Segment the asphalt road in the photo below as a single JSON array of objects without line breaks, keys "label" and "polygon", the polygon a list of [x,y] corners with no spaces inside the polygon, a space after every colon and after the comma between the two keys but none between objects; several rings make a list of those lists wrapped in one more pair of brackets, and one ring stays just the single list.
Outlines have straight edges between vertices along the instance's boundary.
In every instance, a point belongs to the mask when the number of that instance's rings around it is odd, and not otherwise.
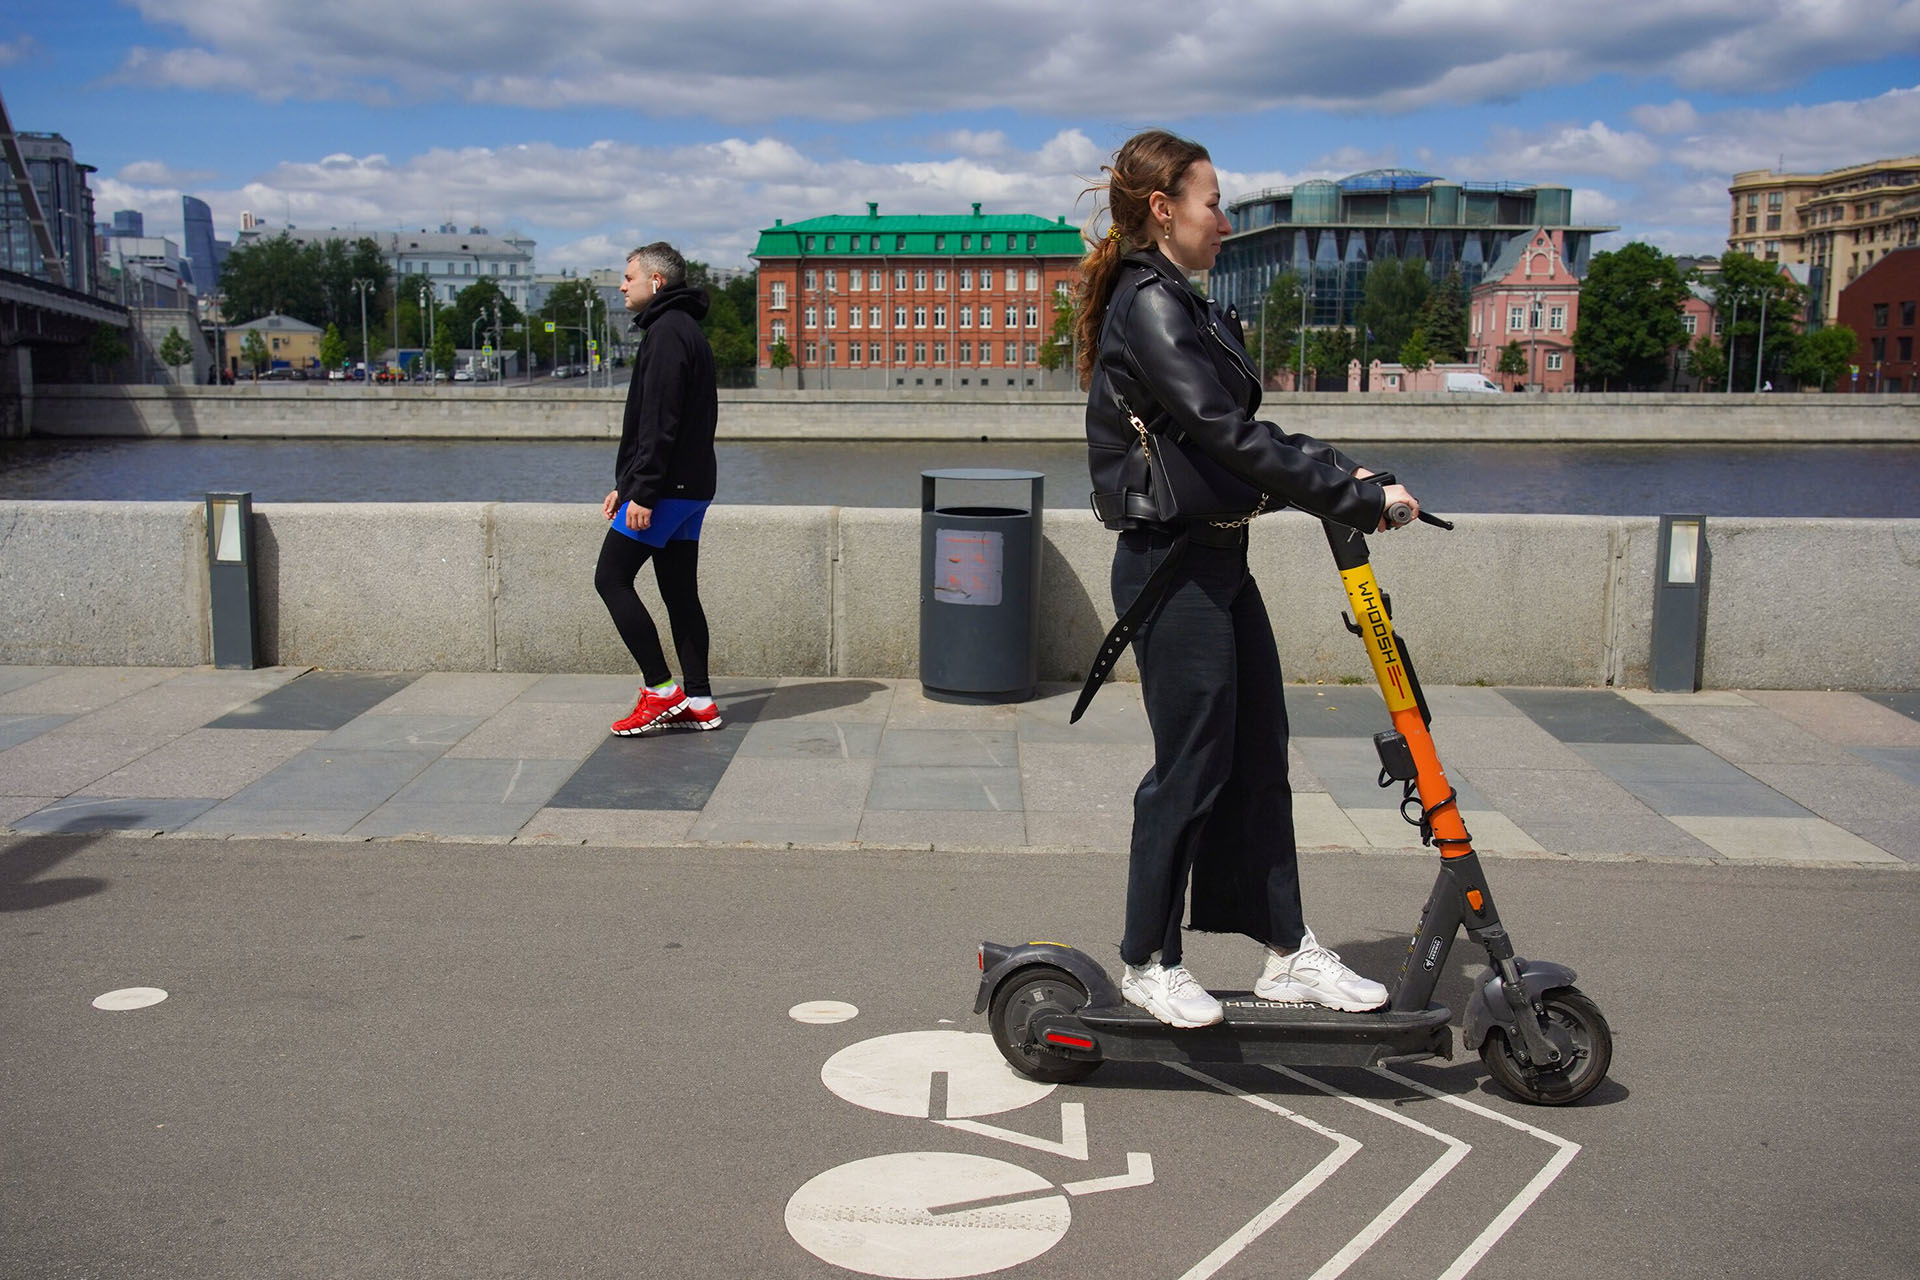
[{"label": "asphalt road", "polygon": [[[14,837],[0,842],[0,1275],[28,1277],[845,1277],[854,1273],[1393,1278],[1450,1275],[1910,1277],[1920,1250],[1920,1088],[1908,1063],[1920,1042],[1920,877],[1910,872],[1514,859],[1488,863],[1502,912],[1523,953],[1572,964],[1616,1031],[1612,1078],[1579,1107],[1525,1108],[1494,1090],[1476,1058],[1398,1068],[1400,1075],[1477,1111],[1370,1072],[1222,1068],[1203,1080],[1154,1065],[1107,1064],[1085,1084],[1027,1091],[980,1052],[973,949],[980,939],[1060,938],[1114,961],[1123,872],[1116,858]],[[1386,976],[1433,878],[1429,861],[1405,856],[1307,855],[1308,920],[1358,968]],[[1199,937],[1187,959],[1204,981],[1244,987],[1254,974],[1251,943]],[[95,997],[132,986],[165,989],[166,1000],[137,1010],[96,1010]],[[798,1022],[788,1010],[814,1000],[858,1006],[845,1022]],[[1469,976],[1464,945],[1440,994],[1457,1008]]]}]

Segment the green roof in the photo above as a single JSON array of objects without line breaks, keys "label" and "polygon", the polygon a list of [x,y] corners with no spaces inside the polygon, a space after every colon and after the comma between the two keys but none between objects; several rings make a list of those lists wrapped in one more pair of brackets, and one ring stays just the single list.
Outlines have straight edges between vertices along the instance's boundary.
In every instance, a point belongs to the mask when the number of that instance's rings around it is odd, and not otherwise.
[{"label": "green roof", "polygon": [[[971,214],[880,215],[871,203],[867,215],[827,215],[762,229],[752,257],[756,259],[825,255],[884,256],[898,254],[1020,254],[1081,256],[1085,249],[1079,228],[1069,224],[1064,216],[1053,220],[1034,214],[981,214],[976,204]],[[1008,247],[1008,236],[1015,237],[1012,249]]]}]

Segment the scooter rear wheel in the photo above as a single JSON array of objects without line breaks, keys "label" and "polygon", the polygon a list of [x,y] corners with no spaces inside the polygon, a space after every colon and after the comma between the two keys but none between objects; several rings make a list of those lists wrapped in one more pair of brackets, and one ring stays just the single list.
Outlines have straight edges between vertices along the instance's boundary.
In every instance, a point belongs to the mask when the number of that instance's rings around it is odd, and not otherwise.
[{"label": "scooter rear wheel", "polygon": [[997,1048],[1015,1069],[1030,1078],[1047,1083],[1071,1083],[1088,1077],[1101,1062],[1069,1058],[1041,1047],[1031,1025],[1037,1015],[1054,1012],[1070,1013],[1086,1005],[1087,995],[1083,986],[1067,972],[1049,966],[1025,970],[1002,984],[996,992],[989,1010],[990,1025]]},{"label": "scooter rear wheel", "polygon": [[1573,1061],[1564,1067],[1545,1071],[1517,1060],[1503,1030],[1491,1029],[1481,1048],[1482,1061],[1501,1086],[1520,1100],[1537,1105],[1559,1106],[1574,1103],[1585,1097],[1605,1078],[1611,1062],[1611,1034],[1608,1024],[1595,1003],[1577,988],[1566,987],[1544,993],[1541,999],[1548,1023],[1572,1041]]}]

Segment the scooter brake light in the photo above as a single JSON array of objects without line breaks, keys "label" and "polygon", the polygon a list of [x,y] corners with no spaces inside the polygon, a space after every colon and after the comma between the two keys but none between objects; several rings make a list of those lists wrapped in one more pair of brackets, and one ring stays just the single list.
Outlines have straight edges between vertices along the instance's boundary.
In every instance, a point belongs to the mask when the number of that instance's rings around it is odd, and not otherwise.
[{"label": "scooter brake light", "polygon": [[1094,1041],[1087,1037],[1059,1031],[1047,1031],[1042,1038],[1047,1042],[1069,1048],[1091,1051],[1096,1047]]}]

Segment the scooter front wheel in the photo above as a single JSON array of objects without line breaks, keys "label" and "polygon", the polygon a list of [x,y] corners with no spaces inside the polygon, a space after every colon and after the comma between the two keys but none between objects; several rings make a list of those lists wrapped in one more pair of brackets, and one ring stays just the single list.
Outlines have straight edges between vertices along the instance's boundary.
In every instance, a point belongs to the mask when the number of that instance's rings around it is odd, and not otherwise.
[{"label": "scooter front wheel", "polygon": [[1030,1078],[1047,1083],[1071,1083],[1088,1077],[1101,1063],[1097,1060],[1072,1059],[1042,1047],[1032,1027],[1033,1019],[1044,1013],[1071,1013],[1087,1004],[1085,987],[1064,971],[1053,967],[1039,967],[1020,972],[1002,984],[994,995],[989,1012],[990,1026],[997,1048],[1015,1069]]},{"label": "scooter front wheel", "polygon": [[1610,1066],[1612,1046],[1610,1028],[1596,1004],[1577,988],[1567,987],[1545,992],[1541,998],[1549,1033],[1572,1044],[1572,1060],[1564,1066],[1545,1071],[1516,1057],[1503,1030],[1491,1029],[1481,1048],[1482,1061],[1501,1086],[1520,1100],[1538,1105],[1561,1106],[1584,1099],[1605,1077]]}]

